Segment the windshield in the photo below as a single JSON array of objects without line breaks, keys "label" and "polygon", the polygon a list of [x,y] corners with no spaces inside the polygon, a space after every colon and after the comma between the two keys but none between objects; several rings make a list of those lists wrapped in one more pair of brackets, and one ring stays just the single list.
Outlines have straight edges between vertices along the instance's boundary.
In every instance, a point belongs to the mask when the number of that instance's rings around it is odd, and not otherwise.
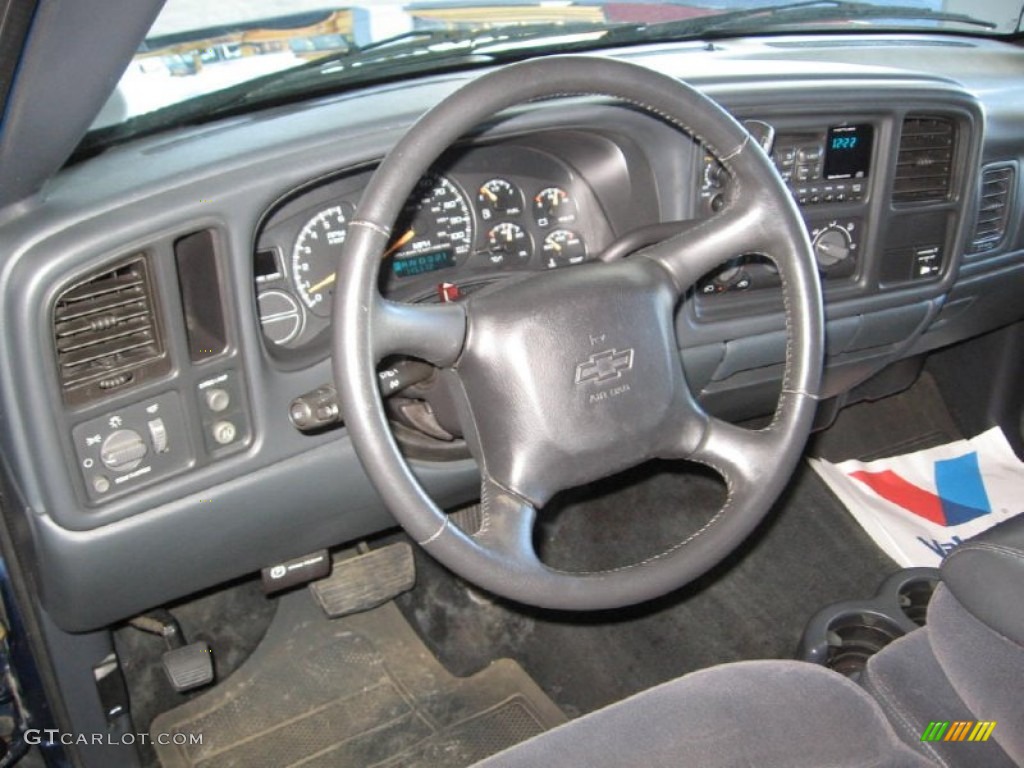
[{"label": "windshield", "polygon": [[1016,34],[1021,19],[1021,0],[801,0],[690,0],[683,2],[556,0],[446,0],[423,2],[371,2],[326,8],[323,0],[168,0],[91,130],[94,140],[113,136],[117,140],[176,124],[192,122],[300,93],[310,94],[384,79],[521,58],[538,53],[576,51],[642,42],[699,39],[754,33],[868,31],[956,32],[996,36]]}]

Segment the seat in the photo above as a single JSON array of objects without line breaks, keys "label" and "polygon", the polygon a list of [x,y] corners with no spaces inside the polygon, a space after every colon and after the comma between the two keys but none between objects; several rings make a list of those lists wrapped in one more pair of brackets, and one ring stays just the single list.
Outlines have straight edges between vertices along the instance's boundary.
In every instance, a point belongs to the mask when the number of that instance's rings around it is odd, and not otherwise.
[{"label": "seat", "polygon": [[[963,544],[944,560],[941,583],[929,605],[928,625],[889,645],[870,660],[861,685],[825,668],[805,662],[776,660],[733,663],[698,671],[636,695],[511,748],[478,764],[477,768],[523,768],[542,765],[588,768],[677,768],[681,766],[782,768],[860,766],[917,766],[982,767],[1024,765],[1024,600],[1024,516],[1018,516]],[[994,721],[998,723],[987,742],[922,742],[922,734],[932,721]]]}]

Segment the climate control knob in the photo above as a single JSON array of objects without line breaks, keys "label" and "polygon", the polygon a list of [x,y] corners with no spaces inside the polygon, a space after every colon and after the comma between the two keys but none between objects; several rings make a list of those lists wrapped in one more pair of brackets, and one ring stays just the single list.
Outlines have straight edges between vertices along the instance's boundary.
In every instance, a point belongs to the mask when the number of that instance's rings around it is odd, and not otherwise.
[{"label": "climate control knob", "polygon": [[847,227],[836,223],[832,223],[812,231],[812,243],[816,261],[821,268],[827,269],[846,260],[851,254],[855,246],[851,232]]}]

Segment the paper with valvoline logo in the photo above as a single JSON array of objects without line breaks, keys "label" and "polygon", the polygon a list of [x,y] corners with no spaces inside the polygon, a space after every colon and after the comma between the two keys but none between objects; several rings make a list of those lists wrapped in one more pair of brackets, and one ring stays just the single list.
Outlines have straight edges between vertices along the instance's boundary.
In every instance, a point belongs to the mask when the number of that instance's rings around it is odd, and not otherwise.
[{"label": "paper with valvoline logo", "polygon": [[965,541],[1000,522],[1024,511],[1024,464],[1017,458],[1000,429],[994,428],[970,440],[960,440],[925,450],[870,462],[852,460],[836,464],[820,459],[810,459],[811,465],[879,547],[903,567],[940,565],[944,557]]}]

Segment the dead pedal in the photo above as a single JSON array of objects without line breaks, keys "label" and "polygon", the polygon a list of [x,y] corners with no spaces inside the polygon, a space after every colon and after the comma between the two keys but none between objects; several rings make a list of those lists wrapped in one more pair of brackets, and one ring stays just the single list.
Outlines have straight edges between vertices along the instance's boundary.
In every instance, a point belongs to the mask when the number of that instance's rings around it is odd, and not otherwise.
[{"label": "dead pedal", "polygon": [[415,584],[415,568],[412,548],[408,543],[400,542],[346,558],[334,559],[332,574],[326,578],[310,584],[310,590],[327,616],[335,618],[372,609],[411,589]]}]

